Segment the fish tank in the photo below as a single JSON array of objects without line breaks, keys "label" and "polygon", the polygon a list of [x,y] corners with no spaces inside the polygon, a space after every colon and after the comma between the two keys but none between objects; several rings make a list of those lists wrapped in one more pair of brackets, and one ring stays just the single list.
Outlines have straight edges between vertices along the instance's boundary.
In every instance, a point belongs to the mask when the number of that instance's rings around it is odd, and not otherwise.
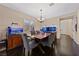
[{"label": "fish tank", "polygon": [[23,32],[23,28],[18,28],[8,27],[8,34],[18,34]]},{"label": "fish tank", "polygon": [[56,26],[45,26],[47,27],[42,27],[40,30],[40,31],[45,32],[56,32]]}]

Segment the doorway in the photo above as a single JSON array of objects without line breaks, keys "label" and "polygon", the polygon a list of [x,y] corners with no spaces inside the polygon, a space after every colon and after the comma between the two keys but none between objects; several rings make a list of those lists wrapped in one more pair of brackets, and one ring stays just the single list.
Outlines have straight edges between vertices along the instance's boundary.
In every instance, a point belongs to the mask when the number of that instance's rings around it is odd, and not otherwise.
[{"label": "doorway", "polygon": [[76,30],[75,26],[77,23],[76,22],[76,18],[75,20],[72,16],[72,18],[64,18],[60,20],[60,55],[73,55],[72,51],[73,53],[72,48],[72,40],[74,39],[75,40],[77,35],[76,32],[75,28]]},{"label": "doorway", "polygon": [[68,35],[72,37],[72,19],[64,19],[60,21],[60,31],[61,29],[60,34],[63,34]]}]

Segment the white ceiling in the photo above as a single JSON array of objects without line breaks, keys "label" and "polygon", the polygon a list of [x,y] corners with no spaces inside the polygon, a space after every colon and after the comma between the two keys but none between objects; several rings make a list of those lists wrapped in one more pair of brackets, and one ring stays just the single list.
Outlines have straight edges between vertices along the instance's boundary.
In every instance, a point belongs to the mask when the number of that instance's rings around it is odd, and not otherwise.
[{"label": "white ceiling", "polygon": [[45,17],[46,18],[56,17],[59,16],[70,13],[77,10],[78,8],[79,10],[79,3],[56,3],[50,7],[49,4],[51,3],[3,3],[5,4],[0,4],[5,6],[11,8],[15,10],[20,11],[34,17],[40,17],[40,9],[43,9],[43,14]]}]

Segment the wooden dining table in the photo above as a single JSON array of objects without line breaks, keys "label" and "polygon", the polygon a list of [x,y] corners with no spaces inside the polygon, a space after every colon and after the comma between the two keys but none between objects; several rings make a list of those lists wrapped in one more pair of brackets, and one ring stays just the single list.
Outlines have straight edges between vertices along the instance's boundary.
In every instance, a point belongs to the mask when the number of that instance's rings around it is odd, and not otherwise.
[{"label": "wooden dining table", "polygon": [[50,33],[41,33],[33,35],[32,34],[31,38],[36,38],[40,40],[41,40],[46,37],[52,34]]},{"label": "wooden dining table", "polygon": [[48,45],[49,42],[50,44],[49,39],[50,41],[49,36],[52,34],[50,33],[46,33],[40,32],[39,34],[31,35],[30,34],[31,39],[36,41],[38,44],[41,43],[44,45]]},{"label": "wooden dining table", "polygon": [[[46,46],[51,48],[51,43],[48,41],[52,41],[49,39],[50,34],[51,35],[53,34],[49,33],[44,33],[40,32],[40,33],[34,35],[30,35],[31,39],[35,41],[35,45],[34,43],[35,47],[38,46],[39,46],[39,49],[43,52],[41,53],[45,53],[41,46],[42,45],[43,46],[45,47]],[[41,44],[41,45],[40,45],[40,44]]]}]

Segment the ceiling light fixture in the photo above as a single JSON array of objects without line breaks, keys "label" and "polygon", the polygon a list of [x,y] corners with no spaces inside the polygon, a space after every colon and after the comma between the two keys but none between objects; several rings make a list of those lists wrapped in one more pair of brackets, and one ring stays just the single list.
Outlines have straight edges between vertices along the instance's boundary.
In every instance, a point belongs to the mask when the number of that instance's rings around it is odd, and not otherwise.
[{"label": "ceiling light fixture", "polygon": [[45,19],[43,14],[43,10],[41,8],[40,10],[40,15],[41,13],[40,18],[40,22],[42,23]]}]

